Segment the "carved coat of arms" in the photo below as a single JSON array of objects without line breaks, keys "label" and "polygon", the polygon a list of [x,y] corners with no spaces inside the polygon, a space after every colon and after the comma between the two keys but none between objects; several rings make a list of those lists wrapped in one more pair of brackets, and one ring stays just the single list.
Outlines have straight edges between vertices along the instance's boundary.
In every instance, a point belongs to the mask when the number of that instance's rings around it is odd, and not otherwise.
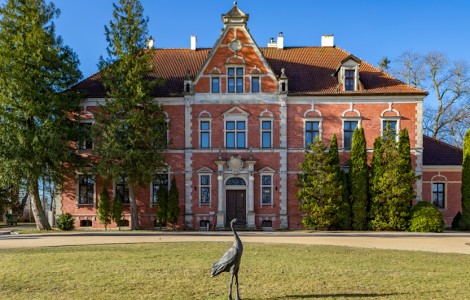
[{"label": "carved coat of arms", "polygon": [[230,158],[227,162],[228,169],[231,170],[233,174],[237,174],[242,170],[244,166],[244,162],[241,159],[239,155],[234,155],[230,157]]}]

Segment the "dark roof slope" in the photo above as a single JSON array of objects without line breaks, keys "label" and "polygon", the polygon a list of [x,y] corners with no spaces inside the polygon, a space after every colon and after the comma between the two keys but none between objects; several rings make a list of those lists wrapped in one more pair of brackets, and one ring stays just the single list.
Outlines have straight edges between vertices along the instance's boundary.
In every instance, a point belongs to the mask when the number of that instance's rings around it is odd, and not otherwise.
[{"label": "dark roof slope", "polygon": [[[375,94],[394,95],[426,95],[425,91],[407,85],[368,63],[361,60],[360,71],[360,80],[364,87],[363,91],[338,91],[338,81],[334,74],[341,62],[351,54],[339,48],[333,47],[288,47],[281,50],[274,48],[259,48],[277,76],[281,74],[281,69],[284,67],[289,80],[289,94],[294,95],[351,95],[360,94],[371,95]],[[156,73],[151,75],[165,78],[166,82],[163,87],[155,88],[154,96],[183,96],[183,81],[188,68],[192,76],[196,75],[208,56],[211,49],[199,49],[195,51],[188,49],[157,49],[152,60],[156,67]],[[99,80],[98,72],[75,86],[89,97],[105,97],[105,92]]]},{"label": "dark roof slope", "polygon": [[463,155],[463,150],[433,138],[427,136],[423,136],[423,165],[462,165]]}]

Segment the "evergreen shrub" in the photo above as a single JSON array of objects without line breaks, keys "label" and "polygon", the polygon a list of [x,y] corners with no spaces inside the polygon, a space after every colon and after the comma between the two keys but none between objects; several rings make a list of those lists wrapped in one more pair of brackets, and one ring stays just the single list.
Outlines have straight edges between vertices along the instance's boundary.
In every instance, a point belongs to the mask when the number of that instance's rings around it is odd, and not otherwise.
[{"label": "evergreen shrub", "polygon": [[458,229],[460,228],[459,223],[460,225],[460,221],[462,217],[462,215],[460,211],[458,211],[453,220],[451,225],[452,227],[452,229]]},{"label": "evergreen shrub", "polygon": [[71,214],[69,213],[65,213],[67,214],[60,215],[58,219],[58,226],[60,230],[69,231],[74,229],[74,222]]},{"label": "evergreen shrub", "polygon": [[419,201],[416,206],[412,210],[410,224],[410,231],[419,232],[443,232],[445,223],[441,214],[437,208],[426,201]]}]

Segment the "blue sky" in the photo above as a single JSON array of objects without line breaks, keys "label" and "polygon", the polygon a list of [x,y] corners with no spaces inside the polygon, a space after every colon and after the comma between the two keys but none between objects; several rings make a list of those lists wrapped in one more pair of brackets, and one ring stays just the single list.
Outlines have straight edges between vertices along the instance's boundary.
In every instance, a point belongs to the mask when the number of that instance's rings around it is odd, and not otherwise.
[{"label": "blue sky", "polygon": [[[282,31],[285,37],[285,46],[320,46],[321,34],[335,34],[335,45],[376,66],[381,57],[386,56],[393,61],[405,50],[423,53],[438,51],[446,53],[451,60],[465,60],[470,63],[470,1],[461,0],[449,1],[424,0],[420,1],[401,0],[393,1],[366,0],[352,1],[337,0],[333,1],[299,0],[284,1],[272,0],[239,0],[238,7],[250,16],[248,27],[258,45],[264,47],[271,37],[275,37]],[[225,0],[176,0],[172,1],[148,0],[141,0],[146,14],[150,19],[149,32],[156,39],[156,48],[188,48],[190,44],[190,35],[197,35],[199,47],[212,47],[219,35],[222,28],[221,15],[229,11],[233,5],[233,1]],[[61,11],[61,16],[55,21],[57,33],[61,35],[68,46],[72,47],[79,57],[84,78],[97,71],[98,58],[105,53],[106,44],[104,33],[104,25],[109,23],[112,16],[112,0],[52,0]]]}]

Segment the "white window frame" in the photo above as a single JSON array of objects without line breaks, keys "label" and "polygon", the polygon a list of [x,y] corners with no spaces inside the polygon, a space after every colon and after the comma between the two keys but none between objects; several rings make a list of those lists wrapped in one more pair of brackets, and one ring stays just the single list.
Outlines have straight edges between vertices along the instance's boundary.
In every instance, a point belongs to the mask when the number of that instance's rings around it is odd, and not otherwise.
[{"label": "white window frame", "polygon": [[387,129],[383,127],[384,123],[384,122],[393,121],[397,122],[396,123],[396,127],[395,129],[396,133],[395,137],[395,141],[399,142],[400,127],[400,123],[401,117],[397,116],[398,117],[381,117],[380,119],[381,125],[381,129],[380,136],[383,137],[384,131]]},{"label": "white window frame", "polygon": [[317,118],[303,118],[303,142],[302,146],[304,149],[308,149],[307,145],[306,144],[306,123],[309,122],[318,122],[318,126],[319,136],[320,140],[322,140],[322,122],[323,118],[319,117]]},{"label": "white window frame", "polygon": [[[349,92],[352,91],[357,91],[357,69],[355,68],[347,67],[343,67],[342,77],[343,79],[343,91]],[[347,90],[346,87],[346,72],[349,71],[353,71],[354,75],[353,90]]]},{"label": "white window frame", "polygon": [[[262,91],[262,79],[261,74],[254,74],[250,75],[250,93],[256,94],[260,94]],[[257,92],[253,92],[253,78],[258,78],[259,80],[259,91]]]},{"label": "white window frame", "polygon": [[[274,118],[272,117],[261,117],[260,120],[260,149],[272,149],[273,147],[273,132]],[[270,132],[270,146],[266,148],[267,147],[263,147],[263,132],[269,131],[268,130],[262,128],[263,124],[263,122],[270,122],[271,127]]]},{"label": "white window frame", "polygon": [[[246,92],[246,86],[245,82],[246,74],[246,69],[244,65],[226,65],[226,93],[229,94],[242,94]],[[234,77],[235,82],[234,83],[234,92],[229,92],[229,77]],[[241,78],[240,77],[242,78],[243,87],[241,92],[237,92],[237,78]],[[234,76],[228,76],[228,72],[230,68],[234,68]],[[242,75],[237,75],[237,69],[240,68],[244,71]]]},{"label": "white window frame", "polygon": [[[273,207],[274,203],[274,173],[272,172],[260,172],[260,206],[269,206]],[[263,189],[265,187],[267,187],[271,188],[271,199],[270,203],[263,203]],[[263,176],[270,176],[271,178],[271,185],[263,185]]]},{"label": "white window frame", "polygon": [[[227,115],[224,120],[224,147],[227,149],[247,149],[248,147],[248,120],[247,116],[233,116]],[[243,130],[244,133],[245,131],[245,146],[246,147],[242,148],[237,147],[238,143],[238,138],[237,133],[242,131],[237,129],[237,122],[239,122],[240,121],[244,121],[245,123],[245,130]],[[228,148],[227,145],[227,132],[234,132],[235,136],[235,144],[233,148]],[[235,129],[233,130],[227,130],[227,122],[235,122]]]},{"label": "white window frame", "polygon": [[[206,206],[212,207],[212,174],[210,173],[199,173],[198,176],[198,190],[199,188],[198,197],[199,207]],[[207,203],[202,203],[202,188],[209,188],[209,202]],[[209,178],[209,185],[203,185],[201,184],[201,180],[202,176],[208,176]]]},{"label": "white window frame", "polygon": [[444,184],[444,207],[442,208],[435,206],[440,211],[446,211],[448,208],[448,200],[447,202],[448,194],[448,186],[449,186],[447,177],[442,175],[435,175],[431,180],[430,189],[430,193],[431,197],[430,201],[433,206],[434,206],[433,199],[433,194],[434,196],[433,190],[434,184]]},{"label": "white window frame", "polygon": [[[77,208],[83,206],[97,206],[97,192],[96,187],[97,189],[96,175],[85,173],[80,172],[82,173],[77,173],[76,180],[76,206]],[[93,186],[94,191],[93,192],[93,203],[89,203],[85,204],[80,203],[80,176],[84,176],[85,175],[90,176],[92,177],[94,181]]]},{"label": "white window frame", "polygon": [[[215,94],[220,94],[221,92],[221,78],[220,74],[211,74],[210,79],[210,93]],[[213,92],[213,78],[218,78],[219,82],[218,86],[219,90],[218,92]]]},{"label": "white window frame", "polygon": [[[351,138],[351,147],[350,149],[346,149],[345,146],[345,122],[356,121],[357,123],[356,129],[357,128],[361,128],[361,122],[362,118],[360,117],[343,117],[342,120],[342,150],[348,152],[350,152],[352,147],[352,135]],[[354,131],[353,132],[354,134]]]},{"label": "white window frame", "polygon": [[[212,119],[210,118],[199,118],[198,126],[198,128],[199,148],[204,149],[210,149],[212,146],[212,139],[211,141],[212,135]],[[202,147],[202,143],[201,134],[204,132],[208,132],[209,134],[209,143],[208,147]],[[201,123],[204,122],[208,122],[209,124],[209,130],[202,130],[201,127]]]}]

